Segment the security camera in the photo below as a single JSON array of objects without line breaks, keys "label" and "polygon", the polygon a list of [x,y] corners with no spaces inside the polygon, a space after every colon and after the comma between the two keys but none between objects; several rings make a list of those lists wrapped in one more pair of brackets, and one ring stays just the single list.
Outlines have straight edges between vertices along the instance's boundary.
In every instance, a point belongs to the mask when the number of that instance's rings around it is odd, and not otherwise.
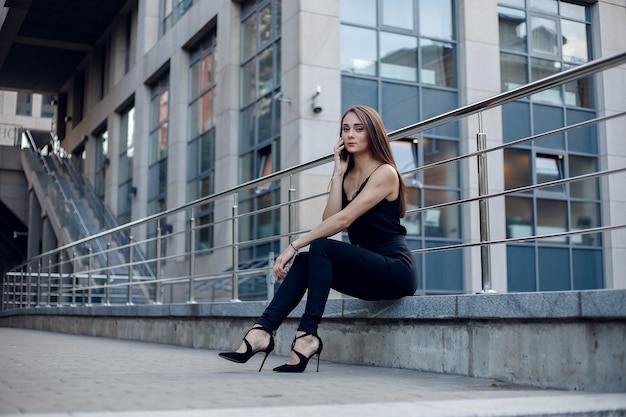
[{"label": "security camera", "polygon": [[321,112],[322,111],[322,107],[316,102],[317,97],[320,95],[321,91],[321,86],[318,85],[316,89],[316,93],[312,96],[311,101],[312,99],[312,108],[313,112],[317,114]]}]

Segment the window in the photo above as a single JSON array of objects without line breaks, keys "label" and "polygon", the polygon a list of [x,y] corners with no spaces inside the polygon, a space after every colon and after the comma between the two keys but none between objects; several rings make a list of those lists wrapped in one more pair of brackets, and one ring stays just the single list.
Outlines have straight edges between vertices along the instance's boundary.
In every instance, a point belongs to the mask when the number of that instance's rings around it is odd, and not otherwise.
[{"label": "window", "polygon": [[55,98],[53,96],[47,95],[42,95],[41,98],[41,117],[50,118],[54,116],[54,105],[53,103]]},{"label": "window", "polygon": [[120,115],[120,146],[118,182],[118,208],[117,212],[118,222],[121,224],[129,222],[131,219],[132,198],[137,192],[132,182],[133,176],[134,140],[134,119],[135,109],[133,105]]},{"label": "window", "polygon": [[32,94],[28,93],[18,92],[17,95],[16,111],[16,115],[28,116],[32,116]]},{"label": "window", "polygon": [[[280,92],[281,80],[281,58],[280,54],[281,42],[281,0],[252,0],[242,3],[241,24],[241,61],[240,116],[240,136],[239,145],[240,155],[239,176],[240,182],[246,182],[274,172],[280,169],[279,157],[280,153],[280,101],[272,99]],[[280,234],[279,210],[268,210],[240,218],[240,238],[241,242]],[[278,204],[280,200],[280,190],[278,182],[270,182],[259,186],[247,194],[239,196],[240,214],[250,213]],[[240,260],[245,261],[266,257],[268,252],[280,250],[277,239],[254,246],[241,245]]]},{"label": "window", "polygon": [[148,182],[148,214],[153,214],[165,210],[166,206],[167,180],[168,133],[169,121],[169,72],[160,78],[151,88],[150,115],[149,129],[150,129],[148,168],[149,181]]},{"label": "window", "polygon": [[[589,6],[558,0],[499,0],[499,24],[502,91],[509,90],[531,81],[535,81],[588,61],[590,57],[591,10]],[[509,291],[538,291],[602,288],[602,243],[600,234],[554,237],[507,244],[508,280]],[[543,187],[510,195],[505,198],[507,237],[513,238],[550,234],[601,226],[600,192],[597,178],[560,185]],[[594,126],[549,136],[504,150],[505,188],[509,190],[533,184],[540,184],[596,171],[598,164],[597,134]],[[594,118],[591,77],[583,79],[535,94],[529,98],[502,107],[504,142],[546,132]],[[592,277],[584,276],[579,271],[592,271],[597,274]]]},{"label": "window", "polygon": [[160,7],[160,27],[159,34],[162,36],[173,27],[173,26],[189,9],[194,3],[194,0],[160,0],[161,2]]},{"label": "window", "polygon": [[109,165],[108,148],[108,132],[105,126],[99,133],[95,133],[94,135],[96,139],[96,158],[95,156],[96,166],[94,188],[97,197],[103,202],[105,198],[105,181],[106,169]]},{"label": "window", "polygon": [[[216,31],[212,30],[190,52],[189,115],[190,119],[189,124],[190,130],[187,151],[188,159],[187,190],[187,198],[189,202],[214,193],[215,157],[215,108],[214,104],[217,90],[215,76],[217,56]],[[213,246],[213,203],[200,205],[194,215],[197,223],[196,249],[200,250],[209,248]]]},{"label": "window", "polygon": [[[451,0],[341,0],[340,64],[342,73],[342,111],[355,104],[368,105],[379,110],[388,131],[395,130],[458,107],[458,97],[456,67],[455,2]],[[402,221],[408,232],[407,237],[412,249],[459,243],[461,236],[461,215],[459,207],[449,207],[417,213],[410,210],[458,199],[460,195],[459,167],[455,164],[447,164],[423,171],[408,173],[404,176],[409,200],[409,213]],[[399,169],[405,173],[419,166],[456,156],[459,152],[459,130],[457,122],[435,128],[414,137],[392,142],[392,150]],[[419,255],[416,260],[420,269],[420,286],[418,293],[453,293],[464,292],[461,251],[447,251],[439,254]]]},{"label": "window", "polygon": [[[552,0],[548,2],[540,1],[533,1],[528,9],[524,9],[524,2],[500,1],[498,6],[501,62],[502,91],[510,90],[527,82],[526,80],[537,80],[588,61],[590,57],[590,7],[562,1]],[[533,101],[557,105],[566,104],[589,108],[593,106],[589,92],[591,80],[588,76],[562,87],[558,87],[533,95]]]}]

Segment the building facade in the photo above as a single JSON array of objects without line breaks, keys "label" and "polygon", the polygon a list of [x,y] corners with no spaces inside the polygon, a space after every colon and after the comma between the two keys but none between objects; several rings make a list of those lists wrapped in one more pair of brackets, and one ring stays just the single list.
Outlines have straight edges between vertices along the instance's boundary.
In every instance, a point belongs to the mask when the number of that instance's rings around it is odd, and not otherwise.
[{"label": "building facade", "polygon": [[[509,0],[216,0],[212,1],[130,0],[57,95],[55,133],[77,168],[89,178],[95,190],[122,223],[170,209],[276,171],[329,154],[337,137],[340,116],[352,104],[366,104],[379,110],[389,132],[626,48],[626,4],[622,1]],[[492,247],[493,288],[499,292],[626,288],[626,278],[619,273],[626,265],[626,241],[623,229],[615,232],[496,245]],[[617,178],[608,177],[514,194],[490,201],[492,238],[522,237],[626,222],[626,193]],[[605,169],[619,168],[626,156],[626,146],[620,136],[626,121],[618,121],[543,138],[489,155],[490,191],[500,191]],[[624,66],[484,112],[483,123],[490,147],[626,109]],[[394,154],[401,171],[474,151],[478,120],[472,117],[393,142]],[[480,250],[476,248],[416,254],[420,272],[419,294],[472,293],[481,289]],[[412,249],[479,241],[477,205],[433,209],[404,219]],[[477,179],[473,162],[460,162],[406,176],[411,207],[422,207],[476,195]],[[212,255],[211,248],[228,243],[229,233],[218,225],[201,229],[197,237],[203,267],[210,271],[227,270],[229,259]],[[258,239],[279,234],[285,223],[276,209],[250,217],[242,226],[241,240]],[[281,182],[270,182],[239,198],[238,204],[244,212],[265,208],[284,200],[287,191]],[[230,216],[232,201],[219,201],[200,207],[193,217],[204,226]],[[295,187],[311,194],[327,190],[330,170],[319,169],[296,178]],[[278,240],[244,248],[239,256],[242,261],[258,259],[281,248]],[[314,204],[299,208],[298,229],[303,230],[318,222],[321,207]],[[163,251],[174,254],[185,250],[184,237],[172,235]],[[173,231],[184,228],[189,216],[175,215],[160,226]],[[141,231],[143,238],[156,234],[156,225]],[[175,262],[165,268],[180,268]]]}]

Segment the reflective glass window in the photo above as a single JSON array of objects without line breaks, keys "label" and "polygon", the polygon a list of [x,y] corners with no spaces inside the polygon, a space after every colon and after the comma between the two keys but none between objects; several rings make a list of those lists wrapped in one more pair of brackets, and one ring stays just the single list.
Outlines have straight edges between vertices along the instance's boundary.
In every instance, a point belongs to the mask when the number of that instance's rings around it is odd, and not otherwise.
[{"label": "reflective glass window", "polygon": [[382,105],[381,114],[385,121],[385,128],[389,131],[398,129],[414,123],[419,119],[419,91],[417,87],[412,85],[389,83],[382,83]]},{"label": "reflective glass window", "polygon": [[454,33],[452,13],[452,2],[448,1],[434,0],[419,0],[419,9],[420,35],[430,37],[446,40],[454,40]]},{"label": "reflective glass window", "polygon": [[367,26],[376,26],[377,22],[377,11],[376,0],[340,0],[340,13],[342,22],[350,23]]},{"label": "reflective glass window", "polygon": [[350,26],[342,25],[341,28],[340,66],[342,71],[362,75],[369,75],[373,76],[377,75],[376,63],[378,59],[376,30],[364,29]]},{"label": "reflective glass window", "polygon": [[452,43],[433,41],[423,39],[420,46],[421,59],[420,82],[424,84],[434,85],[446,87],[456,87],[455,47]]},{"label": "reflective glass window", "polygon": [[[424,232],[426,237],[433,237],[459,239],[460,233],[460,216],[459,205],[424,210],[422,218],[424,222]],[[429,189],[424,189],[424,205],[427,206],[458,200],[460,194],[456,191],[452,191]]]},{"label": "reflective glass window", "polygon": [[534,235],[533,226],[534,218],[532,205],[533,201],[531,198],[527,198],[510,196],[506,196],[505,201],[506,221],[507,233],[506,231],[507,238],[518,238],[530,236]]},{"label": "reflective glass window", "polygon": [[556,20],[542,17],[533,16],[530,21],[531,23],[531,27],[532,51],[535,52],[557,56],[559,46],[558,37],[558,33],[556,24]]},{"label": "reflective glass window", "polygon": [[241,36],[241,42],[242,58],[244,59],[256,52],[257,44],[257,17],[256,13],[253,13],[242,23],[241,28],[242,33]]},{"label": "reflective glass window", "polygon": [[[600,204],[592,202],[581,202],[571,201],[571,226],[572,230],[582,230],[601,226],[600,215]],[[572,244],[576,245],[593,246],[601,246],[601,234],[598,233],[594,234],[588,233],[590,234],[576,235],[570,237]]]},{"label": "reflective glass window", "polygon": [[[567,219],[567,202],[562,200],[542,199],[536,199],[537,209],[537,235],[543,235],[564,232],[568,230]],[[549,238],[540,239],[542,243],[567,243],[567,237],[551,237]]]},{"label": "reflective glass window", "polygon": [[499,21],[499,35],[500,47],[502,50],[526,52],[526,47],[527,32],[526,27],[526,13],[521,10],[514,9],[503,7],[498,7]]},{"label": "reflective glass window", "polygon": [[505,53],[501,53],[500,56],[501,84],[501,91],[506,91],[514,89],[528,83],[527,58],[524,56]]},{"label": "reflective glass window", "polygon": [[562,248],[540,247],[538,251],[539,287],[538,291],[564,291],[571,289],[570,274],[570,270],[569,253],[568,249]]},{"label": "reflective glass window", "polygon": [[557,0],[527,0],[529,4],[529,9],[552,14],[557,14],[558,10],[558,5]]},{"label": "reflective glass window", "polygon": [[374,108],[378,107],[378,84],[376,81],[344,76],[342,78],[342,112],[354,105],[366,105]]},{"label": "reflective glass window", "polygon": [[531,174],[530,151],[522,149],[508,148],[504,150],[504,171],[505,189],[509,190],[512,189],[527,186],[531,184]]},{"label": "reflective glass window", "polygon": [[[426,137],[421,140],[424,157],[424,165],[430,164],[454,157],[458,155],[458,142],[456,141],[437,139]],[[425,184],[440,187],[454,188],[459,187],[459,179],[458,162],[437,165],[425,170],[423,175]]]},{"label": "reflective glass window", "polygon": [[575,22],[569,20],[561,19],[561,27],[563,47],[562,50],[563,60],[576,64],[581,64],[587,62],[589,58],[588,35],[587,31],[588,27],[585,23]]},{"label": "reflective glass window", "polygon": [[380,73],[381,77],[415,82],[417,81],[417,38],[413,36],[409,36],[385,32],[381,32],[380,37]]},{"label": "reflective glass window", "polygon": [[[535,58],[531,58],[531,81],[536,81],[560,72],[562,68],[561,63],[557,61]],[[533,101],[558,105],[562,105],[563,101],[561,95],[561,87],[556,87],[534,94],[532,97]]]},{"label": "reflective glass window", "polygon": [[583,290],[600,289],[604,288],[603,258],[601,250],[575,249],[574,248],[572,258],[573,280],[573,290]]},{"label": "reflective glass window", "polygon": [[[576,198],[594,200],[599,199],[599,187],[597,178],[588,179],[572,182],[569,184],[571,196]],[[569,155],[568,161],[569,163],[569,176],[572,177],[596,172],[597,168],[597,158],[573,155]]]},{"label": "reflective glass window", "polygon": [[414,4],[413,0],[382,0],[382,13],[383,25],[388,26],[392,26],[413,31],[414,29]]}]

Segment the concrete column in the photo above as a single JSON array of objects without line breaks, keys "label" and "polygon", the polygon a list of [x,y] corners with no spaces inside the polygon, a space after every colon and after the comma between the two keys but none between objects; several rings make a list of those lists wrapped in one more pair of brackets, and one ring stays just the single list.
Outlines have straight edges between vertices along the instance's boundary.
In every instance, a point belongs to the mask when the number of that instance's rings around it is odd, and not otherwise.
[{"label": "concrete column", "polygon": [[[340,25],[339,14],[339,3],[331,0],[313,1],[300,1],[282,2],[282,40],[282,90],[284,97],[291,99],[291,103],[281,102],[281,167],[288,167],[332,153],[333,147],[338,138],[341,113],[341,76],[339,68],[340,51],[338,42]],[[298,197],[327,191],[333,165],[325,165],[300,175],[294,183]],[[319,199],[297,207],[298,218],[296,228],[301,230],[309,228],[320,222],[325,200]],[[322,111],[316,114],[312,109],[312,97],[320,87],[320,94],[316,99]],[[288,181],[284,181],[282,188],[282,199],[286,202],[289,186]],[[287,230],[288,215],[282,216],[282,230]]]},{"label": "concrete column", "polygon": [[[228,1],[222,4],[217,14],[217,52],[216,83],[217,95],[214,103],[216,115],[215,169],[215,191],[218,192],[236,186],[239,180],[239,116],[240,32],[240,4]],[[214,213],[217,224],[214,228],[214,246],[219,247],[230,244],[232,240],[232,222],[222,220],[231,218],[234,199],[230,196],[217,201],[214,205]],[[208,270],[215,271],[225,270],[232,265],[231,250],[227,248],[206,259],[204,267]]]},{"label": "concrete column", "polygon": [[[187,200],[187,172],[188,158],[187,151],[188,129],[188,92],[189,58],[188,53],[184,50],[178,49],[170,59],[169,111],[168,158],[167,189],[167,208],[182,206]],[[173,253],[182,253],[185,249],[185,234],[178,233],[167,238],[168,252]],[[186,229],[185,219],[186,220],[185,212],[180,212],[163,220],[173,226],[174,233]]]},{"label": "concrete column", "polygon": [[[150,107],[150,91],[148,86],[140,84],[135,91],[135,116],[134,137],[135,151],[133,161],[132,183],[137,189],[137,193],[132,200],[132,210],[131,212],[133,220],[142,218],[147,215],[148,179],[149,133]],[[145,238],[146,234],[145,227],[133,229],[132,234],[135,240],[141,240]]]},{"label": "concrete column", "polygon": [[147,52],[156,44],[159,38],[159,12],[160,2],[154,1],[138,1],[138,9],[137,32],[136,47],[138,59],[142,59]]}]

